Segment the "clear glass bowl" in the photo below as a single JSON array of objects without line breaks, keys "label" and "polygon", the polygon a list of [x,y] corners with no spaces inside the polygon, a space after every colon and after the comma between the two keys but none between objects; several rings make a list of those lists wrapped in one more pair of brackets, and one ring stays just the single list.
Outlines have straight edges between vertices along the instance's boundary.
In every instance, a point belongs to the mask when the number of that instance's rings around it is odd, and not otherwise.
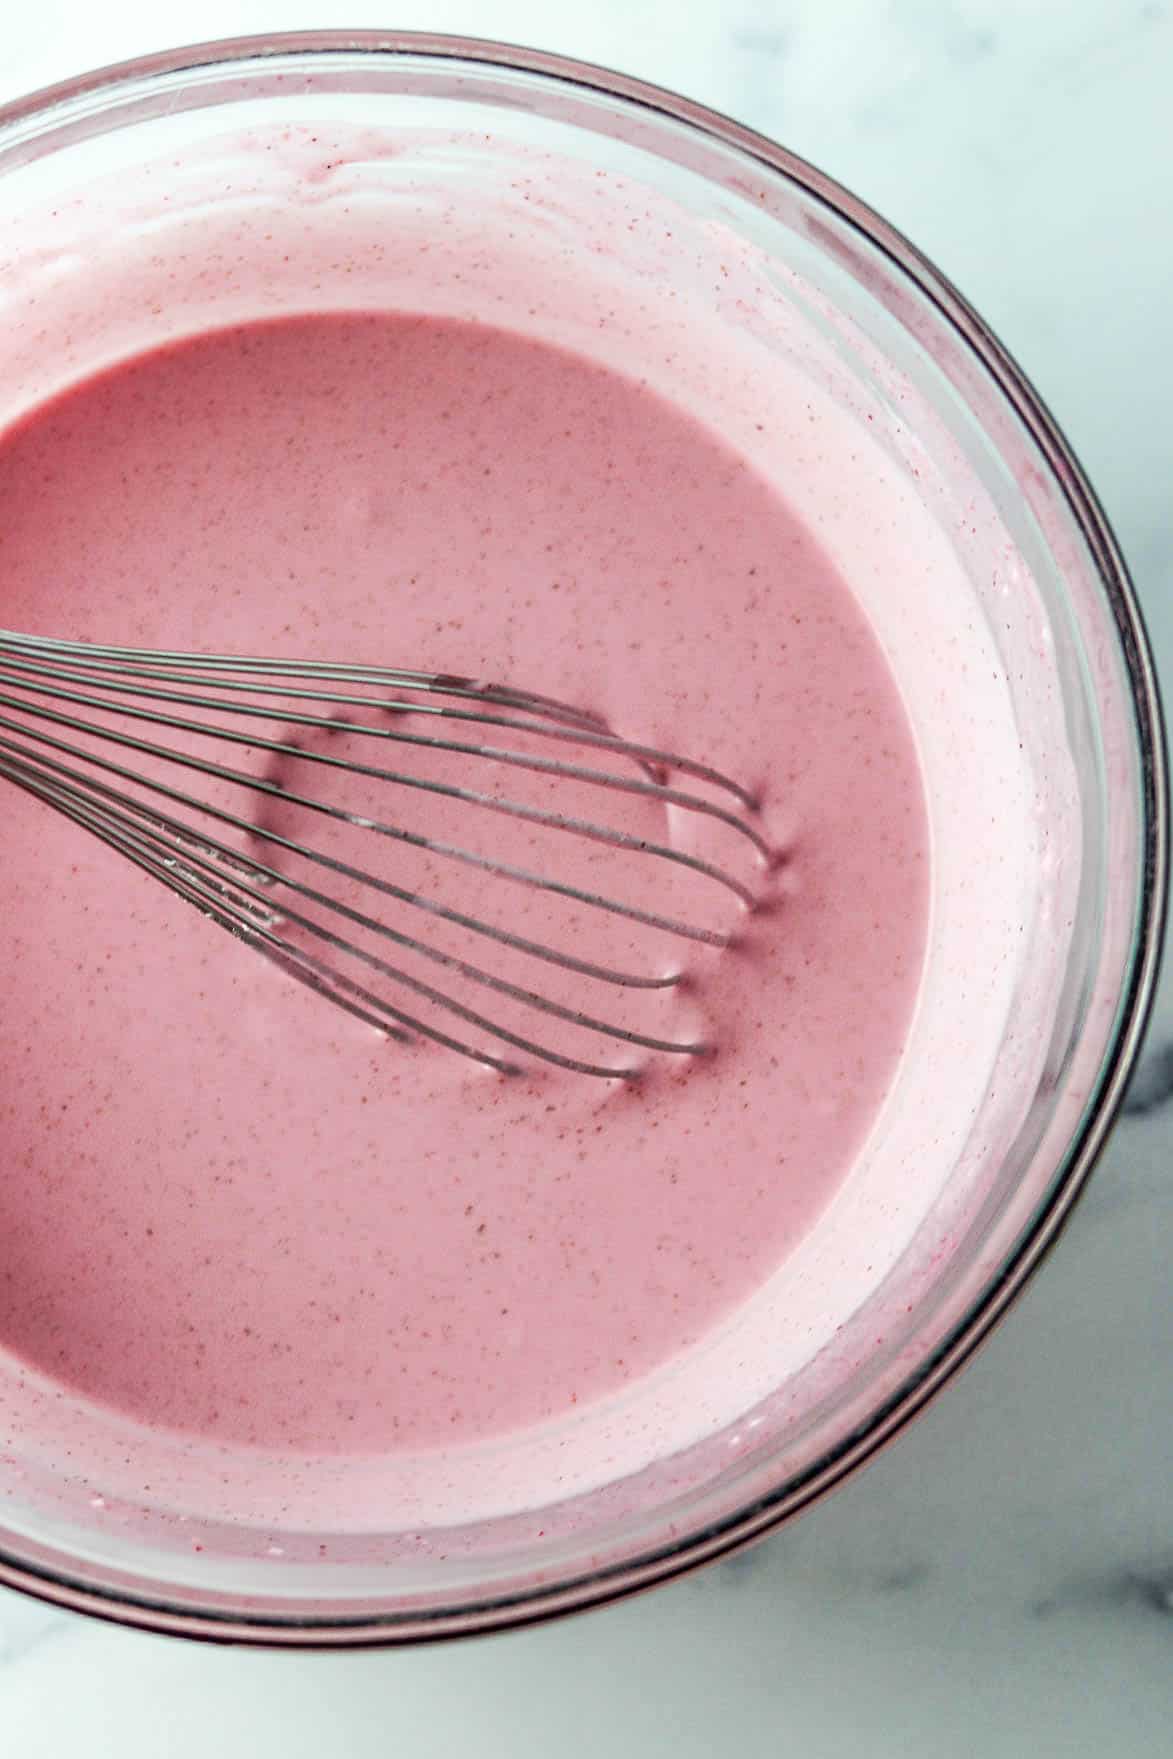
[{"label": "clear glass bowl", "polygon": [[[508,136],[642,182],[674,205],[704,251],[716,240],[759,278],[761,298],[806,327],[802,370],[888,412],[887,461],[918,499],[972,508],[1019,566],[1008,579],[979,544],[955,539],[974,605],[1009,681],[1006,700],[1043,800],[1067,776],[1074,841],[1048,896],[1064,898],[1062,932],[1036,916],[989,1078],[900,1251],[815,1357],[717,1430],[562,1501],[416,1532],[210,1517],[171,1488],[163,1501],[92,1493],[84,1459],[34,1455],[0,1418],[0,1581],[77,1609],[176,1634],[305,1646],[401,1641],[502,1628],[610,1600],[729,1552],[798,1513],[860,1466],[931,1398],[999,1319],[1059,1232],[1104,1142],[1135,1060],[1156,979],[1166,889],[1166,771],[1159,701],[1146,637],[1122,559],[1083,473],[1035,393],[975,313],[915,249],[854,197],[780,147],[699,106],[630,79],[539,53],[454,38],[325,33],[237,41],[175,51],[88,76],[0,110],[0,226],[81,212],[94,175],[155,165],[158,200],[169,199],[167,167],[220,131],[309,120],[419,139],[430,130]],[[922,1038],[945,1056],[951,994],[930,960]],[[921,726],[931,808],[940,807],[939,854],[948,866],[947,767],[933,775],[932,729]],[[694,273],[681,247],[639,268],[663,297]],[[36,270],[83,285],[90,261],[60,244]],[[767,370],[772,336],[761,308],[741,315]],[[159,321],[183,328],[184,313],[159,300]],[[46,366],[25,359],[26,394]],[[0,368],[20,380],[11,344]]]}]

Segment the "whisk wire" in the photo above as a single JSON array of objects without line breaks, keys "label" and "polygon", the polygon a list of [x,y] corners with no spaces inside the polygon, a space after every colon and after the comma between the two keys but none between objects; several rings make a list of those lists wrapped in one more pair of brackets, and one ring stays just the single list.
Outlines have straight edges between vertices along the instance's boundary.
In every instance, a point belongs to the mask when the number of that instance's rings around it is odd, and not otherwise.
[{"label": "whisk wire", "polygon": [[[129,851],[133,847],[174,878],[191,881],[196,874],[219,895],[241,905],[240,927],[247,937],[270,930],[275,918],[272,902],[244,883],[278,885],[392,942],[484,986],[549,1015],[636,1046],[675,1054],[699,1054],[705,1046],[641,1033],[566,1006],[410,936],[294,878],[164,814],[139,808],[143,821],[137,824],[129,811],[105,804],[116,794],[56,764],[34,765],[0,755],[0,772],[21,781],[42,798]],[[503,1031],[497,1024],[330,931],[295,910],[283,906],[280,920],[299,926],[442,1007],[531,1054],[570,1067],[580,1068],[578,1061],[556,1056],[529,1038]],[[147,840],[151,833],[173,837],[177,855],[159,856]],[[419,1021],[402,1019],[424,1031]],[[0,754],[8,745],[0,739]]]},{"label": "whisk wire", "polygon": [[[98,646],[0,632],[0,775],[44,801],[346,1012],[398,1038],[425,1038],[506,1074],[520,1065],[477,1042],[482,1034],[539,1062],[604,1078],[633,1077],[637,1069],[570,1054],[475,1008],[296,907],[309,905],[530,1011],[632,1048],[696,1057],[705,1044],[635,1028],[565,1003],[396,927],[210,834],[209,820],[478,936],[574,974],[633,989],[671,989],[679,972],[639,973],[587,959],[421,893],[58,735],[63,729],[141,758],[196,773],[658,931],[716,947],[727,944],[728,931],[659,911],[415,831],[388,819],[366,817],[278,781],[146,738],[119,721],[224,742],[392,788],[419,790],[458,804],[673,864],[723,888],[747,908],[756,900],[746,881],[712,860],[610,824],[444,780],[308,749],[295,740],[190,717],[176,708],[360,737],[541,775],[561,784],[615,791],[723,824],[767,858],[766,838],[747,818],[753,796],[714,768],[614,734],[601,717],[542,696],[451,674]],[[582,745],[633,765],[634,775],[536,751],[339,718],[356,707],[384,718],[421,715]],[[402,1007],[338,967],[337,954],[474,1030],[467,1040]],[[674,772],[735,798],[736,811],[663,779]],[[117,786],[126,783],[195,815],[197,827]],[[291,927],[312,938],[323,957],[289,936]],[[70,712],[83,709],[111,717],[109,722]]]},{"label": "whisk wire", "polygon": [[[336,707],[376,708],[386,713],[436,717],[506,729],[619,754],[652,770],[673,769],[731,795],[747,811],[757,810],[753,793],[711,766],[602,730],[599,723],[511,718],[444,703],[400,700],[347,692],[312,690],[289,686],[259,685],[253,681],[158,669],[122,667],[112,676],[107,666],[73,671],[55,662],[49,666],[6,655],[2,639],[0,650],[11,670],[93,684],[97,676],[103,689],[271,720],[275,711],[262,705],[242,705],[223,698],[210,699],[164,691],[138,682],[122,682],[126,678],[171,682]],[[446,745],[437,741],[438,748],[456,750],[535,768],[547,767],[541,760],[498,747]],[[346,722],[352,732],[413,744],[429,743],[428,736]],[[282,709],[280,718],[292,724],[332,728],[341,724],[337,718],[308,717]],[[732,815],[726,820],[766,854],[766,842],[753,825]],[[685,803],[702,810],[715,811],[711,804],[692,794]],[[632,789],[631,779],[609,772],[612,785]],[[603,781],[603,772],[592,772],[593,779]]]}]

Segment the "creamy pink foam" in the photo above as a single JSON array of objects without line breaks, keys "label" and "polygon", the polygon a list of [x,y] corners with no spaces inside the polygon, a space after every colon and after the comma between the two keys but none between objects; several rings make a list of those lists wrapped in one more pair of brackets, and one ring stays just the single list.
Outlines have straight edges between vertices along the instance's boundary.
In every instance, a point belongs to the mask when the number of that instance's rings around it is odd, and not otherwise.
[{"label": "creamy pink foam", "polygon": [[[600,708],[622,732],[700,755],[761,788],[766,824],[787,855],[775,897],[735,953],[695,960],[695,992],[671,1018],[704,1025],[719,1054],[683,1072],[661,1060],[635,1090],[559,1074],[502,1082],[431,1048],[407,1050],[338,1015],[47,810],[7,789],[0,855],[5,968],[0,1031],[21,1061],[0,1102],[0,1345],[50,1378],[156,1428],[309,1453],[417,1449],[515,1431],[614,1393],[691,1348],[780,1268],[846,1175],[884,1097],[905,1041],[927,922],[926,825],[915,746],[885,659],[853,596],[786,500],[713,432],[632,377],[504,329],[447,319],[335,313],[212,331],[129,359],[23,416],[0,440],[0,618],[8,627],[98,640],[377,661],[491,675]],[[599,926],[583,920],[576,950],[590,952]],[[404,817],[434,833],[426,801]]]}]

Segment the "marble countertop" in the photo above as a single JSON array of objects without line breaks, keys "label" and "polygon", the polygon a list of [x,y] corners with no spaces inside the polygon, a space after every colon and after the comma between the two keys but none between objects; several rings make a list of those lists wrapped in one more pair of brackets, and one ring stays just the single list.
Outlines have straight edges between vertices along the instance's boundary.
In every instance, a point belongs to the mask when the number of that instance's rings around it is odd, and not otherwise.
[{"label": "marble countertop", "polygon": [[[874,1466],[805,1519],[746,1556],[628,1604],[542,1629],[438,1650],[306,1657],[185,1646],[67,1616],[0,1590],[0,1752],[15,1759],[189,1759],[213,1746],[224,1759],[548,1754],[803,1755],[805,1759],[1002,1759],[1151,1754],[1173,1751],[1173,1314],[1167,1246],[1173,1224],[1173,974],[1168,974],[1128,1112],[1061,1247],[976,1363]],[[1165,679],[1173,680],[1173,332],[1173,124],[1173,5],[1124,0],[567,0],[346,0],[344,23],[489,34],[575,53],[684,90],[776,136],[853,187],[904,229],[957,280],[1027,368],[1087,464],[1130,557]],[[336,9],[319,0],[38,1],[6,11],[0,97],[171,42],[324,23]]]}]

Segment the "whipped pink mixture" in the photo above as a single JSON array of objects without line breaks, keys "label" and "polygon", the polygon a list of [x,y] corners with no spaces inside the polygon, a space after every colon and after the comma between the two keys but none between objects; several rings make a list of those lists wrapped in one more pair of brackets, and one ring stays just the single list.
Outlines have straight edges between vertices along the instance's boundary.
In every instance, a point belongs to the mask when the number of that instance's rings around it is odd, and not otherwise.
[{"label": "whipped pink mixture", "polygon": [[[5,785],[0,850],[3,1083],[0,1100],[0,1346],[88,1396],[156,1425],[296,1451],[416,1448],[514,1430],[605,1395],[685,1350],[777,1270],[843,1179],[889,1087],[912,1011],[926,934],[926,825],[917,755],[893,679],[855,598],[785,502],[712,433],[631,378],[503,330],[443,319],[336,314],[224,329],[127,362],[36,410],[0,438],[0,622],[12,629],[104,641],[419,666],[492,677],[590,706],[621,731],[716,763],[761,792],[764,824],[785,858],[735,950],[713,957],[675,948],[695,980],[658,1023],[702,1030],[717,1052],[690,1065],[655,1056],[635,1086],[551,1072],[500,1079],[433,1047],[400,1047],[328,1007],[62,819]],[[568,927],[582,956],[614,950],[589,912]],[[423,799],[402,810],[427,833],[450,835],[457,821]],[[481,900],[505,920],[523,906],[506,894]]]}]

